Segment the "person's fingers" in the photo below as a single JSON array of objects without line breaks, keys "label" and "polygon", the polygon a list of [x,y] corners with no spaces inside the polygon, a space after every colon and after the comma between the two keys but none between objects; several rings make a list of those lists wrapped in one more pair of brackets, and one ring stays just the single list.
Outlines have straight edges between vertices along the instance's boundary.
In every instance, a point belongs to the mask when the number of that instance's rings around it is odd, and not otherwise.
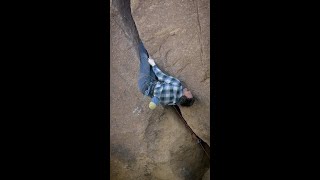
[{"label": "person's fingers", "polygon": [[150,62],[154,62],[154,60],[150,58],[147,60]]},{"label": "person's fingers", "polygon": [[155,64],[154,60],[150,58],[149,57],[148,61],[151,66],[154,66]]}]

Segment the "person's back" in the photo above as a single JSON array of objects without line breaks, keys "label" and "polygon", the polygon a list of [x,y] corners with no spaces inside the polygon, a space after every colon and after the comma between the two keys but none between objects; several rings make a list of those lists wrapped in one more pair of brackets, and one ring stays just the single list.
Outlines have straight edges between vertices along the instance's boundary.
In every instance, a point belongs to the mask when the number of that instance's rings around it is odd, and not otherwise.
[{"label": "person's back", "polygon": [[167,75],[161,71],[155,63],[153,59],[149,57],[149,55],[141,41],[139,45],[140,65],[140,71],[138,83],[139,90],[144,94],[152,98],[148,108],[153,109],[159,104],[166,105],[172,105],[179,104],[182,106],[190,106],[194,104],[194,99],[192,93],[185,87],[182,84],[178,79],[171,76]]}]

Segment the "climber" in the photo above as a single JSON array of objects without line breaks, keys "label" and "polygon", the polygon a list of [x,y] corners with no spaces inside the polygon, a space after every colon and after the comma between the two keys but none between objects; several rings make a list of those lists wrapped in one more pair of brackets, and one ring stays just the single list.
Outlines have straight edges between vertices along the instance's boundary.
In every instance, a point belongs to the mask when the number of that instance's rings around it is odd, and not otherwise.
[{"label": "climber", "polygon": [[149,55],[142,42],[140,41],[139,45],[140,65],[140,72],[139,76],[138,85],[139,89],[143,94],[152,98],[149,104],[149,108],[153,110],[156,106],[160,104],[165,105],[174,105],[189,106],[193,105],[194,101],[195,101],[193,96],[183,83],[177,79],[171,76],[164,74],[157,66],[154,61]]}]

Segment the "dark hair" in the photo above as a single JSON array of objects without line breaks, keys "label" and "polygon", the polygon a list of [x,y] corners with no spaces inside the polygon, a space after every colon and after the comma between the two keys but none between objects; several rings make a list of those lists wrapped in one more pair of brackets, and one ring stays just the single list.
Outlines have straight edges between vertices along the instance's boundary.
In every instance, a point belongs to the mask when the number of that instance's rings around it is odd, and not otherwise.
[{"label": "dark hair", "polygon": [[180,97],[179,100],[179,104],[182,106],[189,106],[193,105],[193,104],[195,100],[194,98],[188,98],[184,95]]}]

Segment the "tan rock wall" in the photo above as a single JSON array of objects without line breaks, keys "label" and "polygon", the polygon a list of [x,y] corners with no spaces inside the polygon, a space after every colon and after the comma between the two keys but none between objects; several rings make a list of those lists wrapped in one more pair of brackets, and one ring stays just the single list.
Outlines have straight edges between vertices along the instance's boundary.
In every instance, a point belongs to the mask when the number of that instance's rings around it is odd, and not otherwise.
[{"label": "tan rock wall", "polygon": [[111,2],[110,13],[111,48],[110,67],[110,96],[111,100],[110,135],[110,179],[201,179],[209,167],[209,161],[200,147],[192,138],[190,134],[173,110],[167,107],[158,107],[152,111],[148,108],[149,98],[144,98],[137,88],[139,61],[136,45],[137,36],[138,32],[147,49],[161,69],[185,82],[189,87],[197,99],[193,106],[181,109],[183,115],[194,132],[210,145],[210,99],[210,81],[209,66],[210,62],[209,31],[209,1],[173,1],[167,0],[143,1],[133,0],[131,8],[137,30],[133,30],[135,26],[127,10],[128,1],[119,0]]}]

